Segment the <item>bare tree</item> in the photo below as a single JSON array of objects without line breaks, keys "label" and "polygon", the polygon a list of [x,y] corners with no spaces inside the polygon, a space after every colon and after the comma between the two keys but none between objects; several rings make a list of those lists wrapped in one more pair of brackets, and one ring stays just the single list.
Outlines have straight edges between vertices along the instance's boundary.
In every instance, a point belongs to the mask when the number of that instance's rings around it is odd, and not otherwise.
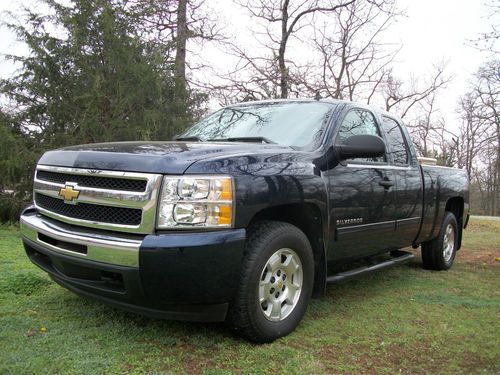
[{"label": "bare tree", "polygon": [[478,191],[479,196],[472,199],[481,207],[483,213],[494,215],[500,214],[499,206],[500,196],[500,119],[499,115],[500,101],[500,61],[494,60],[483,65],[476,73],[471,81],[469,89],[461,98],[459,104],[459,111],[461,122],[458,137],[455,146],[457,153],[457,166],[466,169],[475,192]]},{"label": "bare tree", "polygon": [[487,22],[491,22],[490,27],[491,28],[488,32],[479,33],[478,37],[470,41],[472,44],[472,46],[482,51],[490,52],[493,54],[498,54],[499,52],[497,43],[500,39],[500,25],[498,22],[500,14],[500,4],[494,0],[489,1],[491,2],[487,2],[483,5],[488,9],[489,14],[485,17]]},{"label": "bare tree", "polygon": [[156,52],[159,61],[158,68],[163,70],[164,76],[173,76],[174,87],[172,97],[164,97],[165,107],[170,104],[178,114],[171,119],[177,124],[179,131],[191,123],[193,119],[201,117],[206,111],[207,94],[201,90],[193,78],[196,72],[206,67],[205,62],[200,57],[200,52],[204,45],[209,42],[217,43],[224,39],[221,23],[217,15],[210,6],[210,2],[203,0],[128,0],[126,9],[132,17],[136,17],[142,40],[146,41],[147,45]]},{"label": "bare tree", "polygon": [[256,57],[249,54],[243,49],[232,43],[228,46],[232,55],[237,57],[235,65],[229,72],[220,74],[214,73],[220,77],[220,82],[215,84],[207,83],[203,87],[211,91],[214,96],[218,98],[223,105],[239,102],[246,101],[280,97],[279,86],[279,71],[274,58],[262,57]]},{"label": "bare tree", "polygon": [[315,29],[313,43],[321,57],[321,65],[316,68],[316,77],[307,77],[300,83],[310,91],[323,93],[330,97],[339,99],[360,100],[370,102],[379,86],[387,76],[389,66],[399,51],[399,46],[390,46],[381,42],[383,33],[398,14],[395,6],[396,0],[385,0],[377,3],[365,1],[354,2],[334,11],[322,27]]},{"label": "bare tree", "polygon": [[458,155],[457,144],[459,137],[448,129],[446,121],[440,113],[437,103],[438,92],[434,91],[428,96],[416,104],[415,111],[417,114],[414,120],[406,122],[417,152],[422,156],[436,158],[439,165],[450,166],[456,165]]},{"label": "bare tree", "polygon": [[493,60],[482,66],[475,75],[473,90],[473,94],[476,95],[479,103],[479,108],[474,114],[477,120],[483,122],[485,130],[482,136],[482,140],[484,143],[484,150],[482,154],[482,162],[485,166],[486,175],[483,182],[487,195],[484,197],[490,202],[489,213],[495,215],[500,213],[499,205],[500,197],[500,60]]},{"label": "bare tree", "polygon": [[436,110],[436,93],[434,92],[421,101],[417,103],[418,111],[418,115],[414,121],[408,123],[408,128],[412,136],[415,147],[420,155],[426,157],[434,157],[435,143],[435,135],[440,132],[443,122],[442,118],[435,119],[439,115]]},{"label": "bare tree", "polygon": [[290,71],[298,66],[287,57],[289,43],[292,38],[297,38],[301,30],[311,25],[315,16],[319,14],[330,14],[357,1],[369,1],[367,0],[312,0],[308,1],[280,0],[249,0],[243,1],[239,0],[238,4],[247,9],[254,20],[262,26],[263,32],[256,32],[263,53],[256,55],[249,53],[243,48],[234,43],[231,47],[232,53],[238,60],[237,68],[225,76],[227,84],[219,86],[220,89],[232,89],[245,98],[264,98],[275,97],[286,98],[290,95],[291,77],[293,75]]},{"label": "bare tree", "polygon": [[456,167],[458,160],[458,147],[457,147],[459,139],[457,135],[447,129],[446,123],[443,118],[439,122],[437,127],[435,130],[435,144],[436,148],[434,153],[434,157],[437,158],[438,165],[450,167]]},{"label": "bare tree", "polygon": [[381,94],[384,98],[385,110],[392,111],[399,115],[401,118],[405,118],[409,113],[417,104],[422,102],[441,89],[446,87],[447,83],[451,81],[451,77],[446,75],[445,70],[446,65],[442,63],[434,66],[434,70],[429,73],[428,77],[411,77],[407,84],[395,77],[392,72],[389,72],[385,81],[381,86]]},{"label": "bare tree", "polygon": [[179,93],[185,90],[188,84],[187,71],[196,68],[187,57],[188,52],[193,53],[189,48],[189,43],[203,44],[208,41],[219,41],[224,39],[219,19],[208,6],[204,0],[160,0],[156,1],[144,0],[130,0],[130,11],[138,17],[143,25],[142,31],[144,39],[157,46],[161,46],[164,53],[163,57],[166,65],[173,65]]},{"label": "bare tree", "polygon": [[460,128],[460,142],[458,150],[459,155],[458,160],[458,166],[465,169],[471,179],[472,175],[473,163],[482,150],[484,145],[488,140],[483,138],[485,127],[485,123],[483,119],[476,117],[480,110],[481,112],[480,103],[477,96],[474,92],[469,92],[460,99],[460,113],[462,122]]},{"label": "bare tree", "polygon": [[188,0],[178,0],[176,26],[177,34],[175,40],[176,48],[175,60],[174,65],[176,81],[176,95],[183,98],[186,91],[186,46],[188,38],[187,8]]}]

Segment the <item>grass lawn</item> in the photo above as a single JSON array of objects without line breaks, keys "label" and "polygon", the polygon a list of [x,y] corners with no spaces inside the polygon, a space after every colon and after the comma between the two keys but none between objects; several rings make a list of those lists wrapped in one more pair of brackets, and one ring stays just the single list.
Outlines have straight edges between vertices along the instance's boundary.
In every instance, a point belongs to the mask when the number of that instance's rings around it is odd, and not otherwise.
[{"label": "grass lawn", "polygon": [[452,270],[445,272],[423,271],[419,257],[410,264],[387,270],[339,285],[329,286],[326,298],[312,301],[304,320],[294,333],[271,344],[256,346],[234,336],[222,325],[184,323],[156,320],[122,312],[96,302],[85,300],[58,286],[27,260],[20,243],[18,228],[0,226],[0,374],[81,373],[132,373],[269,374],[367,373],[372,374],[500,374],[500,258],[500,222],[473,220],[465,234],[464,245]]}]

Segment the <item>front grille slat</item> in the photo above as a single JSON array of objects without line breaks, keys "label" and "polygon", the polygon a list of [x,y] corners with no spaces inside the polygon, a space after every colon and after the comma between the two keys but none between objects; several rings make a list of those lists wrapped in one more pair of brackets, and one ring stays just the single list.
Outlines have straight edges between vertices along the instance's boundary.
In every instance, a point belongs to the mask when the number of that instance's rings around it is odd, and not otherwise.
[{"label": "front grille slat", "polygon": [[36,205],[44,209],[57,214],[76,219],[113,224],[132,225],[140,225],[142,218],[142,210],[140,209],[106,206],[84,203],[79,203],[75,205],[65,204],[63,200],[38,193],[35,193],[35,201]]},{"label": "front grille slat", "polygon": [[124,178],[118,178],[90,175],[82,175],[66,173],[62,173],[43,170],[38,170],[36,175],[39,180],[62,184],[69,182],[76,183],[82,187],[98,188],[103,189],[124,191],[145,192],[147,185],[147,180]]}]

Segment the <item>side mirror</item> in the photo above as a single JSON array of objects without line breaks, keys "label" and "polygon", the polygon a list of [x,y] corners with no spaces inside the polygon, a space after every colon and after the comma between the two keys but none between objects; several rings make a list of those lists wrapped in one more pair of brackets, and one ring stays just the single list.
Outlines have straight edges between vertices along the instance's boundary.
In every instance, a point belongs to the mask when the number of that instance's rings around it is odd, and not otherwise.
[{"label": "side mirror", "polygon": [[385,152],[385,143],[380,137],[372,135],[363,134],[361,135],[355,135],[346,139],[345,142],[336,146],[337,155],[341,161],[352,158],[365,158],[383,156]]}]

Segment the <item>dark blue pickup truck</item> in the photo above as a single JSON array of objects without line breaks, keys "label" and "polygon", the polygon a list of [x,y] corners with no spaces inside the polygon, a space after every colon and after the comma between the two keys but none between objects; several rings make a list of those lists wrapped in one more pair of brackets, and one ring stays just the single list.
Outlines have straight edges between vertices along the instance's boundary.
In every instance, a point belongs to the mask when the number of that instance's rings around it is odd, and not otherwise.
[{"label": "dark blue pickup truck", "polygon": [[47,152],[40,159],[34,176],[34,205],[25,210],[21,217],[22,238],[28,257],[62,286],[83,296],[93,298],[127,310],[162,318],[202,321],[226,321],[243,336],[255,342],[268,342],[291,332],[300,323],[310,298],[323,296],[327,284],[410,260],[415,255],[399,250],[408,246],[421,247],[424,268],[436,270],[450,269],[460,246],[469,211],[467,174],[461,170],[420,164],[405,126],[395,116],[357,103],[329,100],[271,100],[233,105],[213,113],[170,142],[132,142],[83,145]]}]

